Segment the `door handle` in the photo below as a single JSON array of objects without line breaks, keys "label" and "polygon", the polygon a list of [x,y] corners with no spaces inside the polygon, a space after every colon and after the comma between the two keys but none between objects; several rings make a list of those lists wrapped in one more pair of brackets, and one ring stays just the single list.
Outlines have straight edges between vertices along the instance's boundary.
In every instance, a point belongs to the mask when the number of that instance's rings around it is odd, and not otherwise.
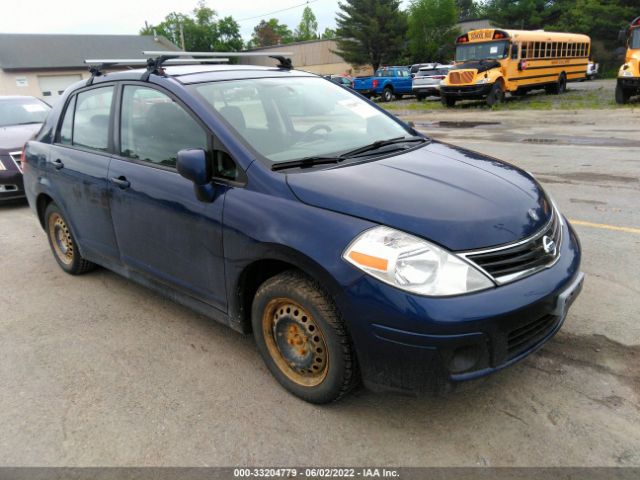
[{"label": "door handle", "polygon": [[59,159],[54,160],[52,163],[55,169],[59,170],[63,168],[64,166],[63,162]]},{"label": "door handle", "polygon": [[114,177],[110,178],[110,181],[121,189],[126,189],[130,187],[130,182],[123,176],[119,176],[121,177]]}]

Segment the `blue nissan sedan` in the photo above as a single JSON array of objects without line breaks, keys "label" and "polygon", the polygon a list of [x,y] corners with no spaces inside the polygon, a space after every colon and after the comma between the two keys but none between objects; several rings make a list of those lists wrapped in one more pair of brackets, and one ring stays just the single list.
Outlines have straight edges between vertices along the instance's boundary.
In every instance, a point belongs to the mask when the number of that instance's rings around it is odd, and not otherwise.
[{"label": "blue nissan sedan", "polygon": [[439,391],[507,367],[537,350],[558,331],[583,284],[580,245],[575,231],[533,176],[503,161],[427,138],[361,96],[330,81],[287,66],[207,65],[156,66],[113,73],[94,72],[94,77],[69,87],[36,137],[25,146],[24,181],[28,200],[46,233],[55,259],[64,272],[78,276],[100,265],[246,334],[252,332],[258,349],[272,374],[286,390],[311,403],[327,403],[344,396],[362,381],[370,389],[409,392]]}]

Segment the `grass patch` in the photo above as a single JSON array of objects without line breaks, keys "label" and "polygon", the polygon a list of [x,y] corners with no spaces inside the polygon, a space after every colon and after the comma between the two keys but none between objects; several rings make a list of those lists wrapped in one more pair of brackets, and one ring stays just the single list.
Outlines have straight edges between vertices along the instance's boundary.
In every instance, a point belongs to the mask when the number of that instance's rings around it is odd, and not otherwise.
[{"label": "grass patch", "polygon": [[416,112],[442,110],[450,111],[460,109],[493,110],[497,111],[516,110],[566,110],[599,109],[628,108],[640,107],[640,102],[635,102],[622,106],[615,103],[614,92],[610,89],[602,87],[592,90],[569,90],[565,93],[560,95],[545,94],[544,90],[531,92],[523,97],[508,96],[502,104],[490,108],[484,101],[459,101],[452,110],[443,106],[439,100],[429,99],[422,101],[414,100],[379,104],[384,108],[393,112],[401,111]]}]

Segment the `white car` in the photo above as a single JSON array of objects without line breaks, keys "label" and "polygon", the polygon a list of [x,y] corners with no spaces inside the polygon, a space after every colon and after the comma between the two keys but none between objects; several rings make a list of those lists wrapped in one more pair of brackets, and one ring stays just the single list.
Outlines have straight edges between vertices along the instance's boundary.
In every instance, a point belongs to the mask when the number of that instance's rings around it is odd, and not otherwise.
[{"label": "white car", "polygon": [[440,82],[444,80],[452,66],[453,65],[446,65],[436,64],[428,66],[419,69],[412,81],[412,90],[419,101],[429,96],[434,95],[439,95]]}]

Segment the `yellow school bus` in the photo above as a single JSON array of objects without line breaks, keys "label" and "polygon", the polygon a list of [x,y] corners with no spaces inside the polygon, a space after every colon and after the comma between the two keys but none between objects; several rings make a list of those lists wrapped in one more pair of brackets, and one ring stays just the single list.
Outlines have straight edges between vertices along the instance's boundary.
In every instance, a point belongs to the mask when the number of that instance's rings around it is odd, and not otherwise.
[{"label": "yellow school bus", "polygon": [[590,54],[591,42],[589,37],[581,34],[515,30],[491,29],[472,30],[457,38],[455,64],[441,84],[440,91],[443,104],[449,107],[454,106],[457,100],[470,99],[486,99],[487,104],[493,105],[502,101],[507,93],[522,95],[531,90],[544,88],[548,93],[559,94],[565,92],[567,82],[585,79]]},{"label": "yellow school bus", "polygon": [[632,95],[640,95],[640,16],[630,23],[629,28],[621,33],[623,39],[626,39],[627,49],[624,63],[619,70],[615,95],[616,102],[620,104],[626,104]]}]

